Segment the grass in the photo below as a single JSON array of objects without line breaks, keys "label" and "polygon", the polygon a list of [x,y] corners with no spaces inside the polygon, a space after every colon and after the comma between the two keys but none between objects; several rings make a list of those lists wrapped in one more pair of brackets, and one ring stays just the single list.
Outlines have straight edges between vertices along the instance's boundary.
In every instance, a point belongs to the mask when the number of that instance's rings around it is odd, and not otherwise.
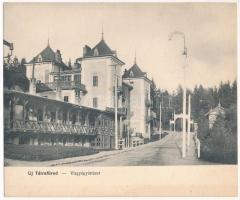
[{"label": "grass", "polygon": [[71,157],[75,157],[89,155],[98,153],[99,151],[92,148],[87,147],[67,146],[41,146],[23,145],[5,144],[4,147],[4,154],[5,158],[16,159],[14,160],[35,161],[43,161],[54,160]]}]

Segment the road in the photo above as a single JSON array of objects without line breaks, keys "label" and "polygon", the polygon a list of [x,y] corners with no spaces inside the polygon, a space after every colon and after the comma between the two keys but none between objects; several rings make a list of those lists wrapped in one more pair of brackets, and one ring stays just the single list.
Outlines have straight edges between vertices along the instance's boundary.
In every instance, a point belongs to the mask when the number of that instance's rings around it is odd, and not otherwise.
[{"label": "road", "polygon": [[140,146],[134,148],[129,151],[124,151],[121,153],[114,155],[112,155],[102,158],[87,162],[79,162],[68,164],[63,165],[76,166],[149,166],[170,165],[197,165],[216,164],[213,163],[197,159],[195,152],[195,145],[193,141],[193,136],[191,139],[191,144],[187,153],[186,159],[181,157],[181,151],[182,133],[170,133],[162,139],[155,142],[153,142]]}]

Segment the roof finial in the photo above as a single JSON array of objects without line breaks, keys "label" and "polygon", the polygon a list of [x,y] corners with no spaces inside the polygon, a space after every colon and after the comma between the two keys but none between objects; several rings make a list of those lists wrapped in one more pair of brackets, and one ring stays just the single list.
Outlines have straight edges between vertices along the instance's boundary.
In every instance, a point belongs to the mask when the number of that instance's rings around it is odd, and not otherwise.
[{"label": "roof finial", "polygon": [[102,33],[101,31],[102,38],[100,39],[104,40],[104,36],[103,25],[102,26]]},{"label": "roof finial", "polygon": [[47,46],[49,47],[50,46],[49,41],[49,27],[48,30],[48,35]]},{"label": "roof finial", "polygon": [[136,64],[136,48],[135,50],[135,55],[134,60],[134,64]]}]

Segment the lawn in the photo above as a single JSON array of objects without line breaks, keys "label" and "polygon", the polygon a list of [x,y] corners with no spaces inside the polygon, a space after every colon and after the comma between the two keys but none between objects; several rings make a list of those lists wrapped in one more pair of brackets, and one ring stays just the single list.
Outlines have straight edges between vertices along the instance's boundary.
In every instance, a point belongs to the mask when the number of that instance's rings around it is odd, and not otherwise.
[{"label": "lawn", "polygon": [[5,158],[16,159],[16,160],[35,161],[43,161],[60,159],[64,158],[82,156],[94,154],[98,153],[99,151],[92,148],[87,147],[67,146],[41,146],[23,145],[5,144],[4,147],[4,154]]}]

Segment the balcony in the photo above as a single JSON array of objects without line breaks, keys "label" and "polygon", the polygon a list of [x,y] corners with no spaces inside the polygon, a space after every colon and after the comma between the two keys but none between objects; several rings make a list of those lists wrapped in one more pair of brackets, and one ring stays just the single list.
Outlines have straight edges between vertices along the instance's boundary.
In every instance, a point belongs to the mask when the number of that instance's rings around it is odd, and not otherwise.
[{"label": "balcony", "polygon": [[9,130],[12,132],[19,132],[24,133],[22,132],[31,133],[42,133],[63,134],[71,134],[82,135],[95,136],[99,134],[106,134],[113,135],[113,129],[108,127],[100,127],[87,125],[87,126],[83,125],[79,125],[67,124],[52,122],[35,121],[25,120],[16,120],[12,121],[11,126],[12,128]]},{"label": "balcony", "polygon": [[37,92],[41,92],[50,90],[54,90],[58,87],[63,90],[72,89],[78,89],[84,92],[86,92],[86,88],[85,85],[82,84],[74,81],[61,81],[59,82],[42,83],[37,83]]},{"label": "balcony", "polygon": [[[126,115],[127,111],[127,109],[123,107],[124,108],[118,108],[117,113],[118,111],[118,114],[122,115]],[[107,107],[106,106],[106,111],[111,112],[115,113],[113,112],[115,112],[115,108]]]}]

